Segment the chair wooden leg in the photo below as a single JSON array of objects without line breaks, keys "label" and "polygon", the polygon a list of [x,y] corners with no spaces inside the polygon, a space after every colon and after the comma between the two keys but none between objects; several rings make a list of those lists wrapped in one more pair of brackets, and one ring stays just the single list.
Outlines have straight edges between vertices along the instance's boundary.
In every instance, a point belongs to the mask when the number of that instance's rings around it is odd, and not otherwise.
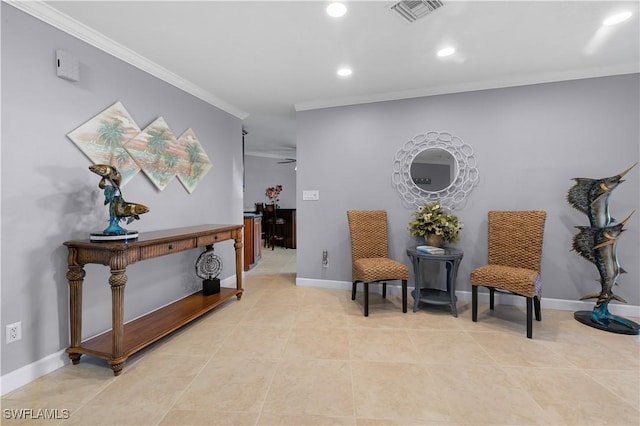
[{"label": "chair wooden leg", "polygon": [[354,281],[352,287],[352,300],[355,300],[356,296],[357,286],[357,281]]},{"label": "chair wooden leg", "polygon": [[402,280],[402,301],[403,313],[406,313],[407,311],[407,280]]},{"label": "chair wooden leg", "polygon": [[385,298],[386,298],[387,283],[385,282],[383,282],[382,285],[383,285],[382,292],[382,297]]},{"label": "chair wooden leg", "polygon": [[368,318],[369,311],[368,313],[369,303],[369,283],[365,282],[364,285],[364,316]]},{"label": "chair wooden leg", "polygon": [[535,311],[535,317],[537,321],[541,321],[541,312],[540,299],[536,296],[535,295],[533,299]]},{"label": "chair wooden leg", "polygon": [[532,303],[533,305],[533,299],[527,296],[526,301],[526,318],[527,336],[528,338],[532,338],[532,324],[533,308]]},{"label": "chair wooden leg", "polygon": [[473,322],[477,322],[478,301],[478,286],[474,285],[472,285],[472,320]]},{"label": "chair wooden leg", "polygon": [[493,310],[494,308],[494,298],[495,290],[493,287],[489,287],[490,299],[490,309]]}]

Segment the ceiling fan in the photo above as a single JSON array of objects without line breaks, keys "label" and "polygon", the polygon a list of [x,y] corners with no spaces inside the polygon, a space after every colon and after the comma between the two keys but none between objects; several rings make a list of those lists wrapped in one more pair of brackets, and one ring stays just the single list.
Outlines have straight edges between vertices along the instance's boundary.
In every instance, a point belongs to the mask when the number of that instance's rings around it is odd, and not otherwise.
[{"label": "ceiling fan", "polygon": [[297,160],[294,158],[284,158],[283,160],[278,162],[278,164],[282,164],[295,163]]}]

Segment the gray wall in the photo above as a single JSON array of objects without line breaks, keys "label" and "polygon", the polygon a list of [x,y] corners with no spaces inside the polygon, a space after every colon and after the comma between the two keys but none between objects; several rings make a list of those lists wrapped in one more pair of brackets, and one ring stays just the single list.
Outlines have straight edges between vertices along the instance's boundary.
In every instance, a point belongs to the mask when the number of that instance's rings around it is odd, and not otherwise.
[{"label": "gray wall", "polygon": [[[574,301],[599,289],[598,273],[593,265],[570,251],[576,225],[589,225],[586,216],[569,206],[564,198],[575,177],[600,178],[617,174],[639,160],[639,74],[627,75],[454,94],[299,112],[297,116],[298,192],[298,279],[351,281],[350,243],[345,211],[352,209],[387,209],[390,228],[390,254],[408,265],[405,247],[414,243],[406,230],[412,211],[402,206],[401,200],[390,182],[395,152],[416,135],[431,131],[449,131],[474,147],[480,179],[464,207],[455,211],[465,224],[458,245],[465,253],[459,273],[458,290],[470,291],[469,270],[486,262],[486,212],[493,209],[544,209],[548,212],[542,265],[543,297]],[[615,291],[632,305],[640,306],[639,271],[639,212],[635,212],[618,244],[619,262],[629,272],[621,277]],[[636,167],[610,198],[611,214],[620,220],[639,207],[640,167]],[[320,201],[302,201],[302,190],[320,190]],[[329,250],[329,268],[322,269],[321,250]]]},{"label": "gray wall", "polygon": [[[214,165],[192,194],[188,194],[177,179],[160,193],[142,172],[122,189],[125,200],[146,204],[151,210],[126,228],[147,231],[210,223],[242,224],[242,167],[241,120],[157,79],[2,2],[2,134],[1,192],[2,282],[2,375],[68,347],[68,286],[66,278],[66,250],[61,244],[68,239],[88,239],[88,233],[106,228],[106,211],[96,175],[87,170],[91,162],[65,135],[115,102],[121,100],[139,126],[143,127],[162,115],[175,134],[179,135],[191,126]],[[197,290],[202,285],[192,270],[200,251],[193,250],[128,266],[125,308],[126,319],[131,319]],[[108,282],[108,268],[89,264],[84,286],[84,338],[110,328],[111,297]],[[56,77],[54,62],[56,48],[76,55],[80,63],[80,82],[74,83]],[[224,263],[223,279],[234,275],[233,242],[216,245]],[[22,321],[23,340],[8,345],[4,343],[5,324]]]},{"label": "gray wall", "polygon": [[278,206],[281,208],[296,208],[296,163],[288,163],[278,164],[283,160],[250,155],[245,155],[245,178],[244,207],[245,211],[253,211],[255,208],[255,203],[261,202],[266,203],[270,201],[265,194],[267,188],[281,184],[283,189],[279,196]]}]

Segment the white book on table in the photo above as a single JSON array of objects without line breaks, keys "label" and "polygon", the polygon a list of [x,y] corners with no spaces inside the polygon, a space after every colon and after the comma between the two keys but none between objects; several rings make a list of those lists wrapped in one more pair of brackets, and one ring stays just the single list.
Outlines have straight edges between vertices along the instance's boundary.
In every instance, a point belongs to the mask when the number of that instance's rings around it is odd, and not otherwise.
[{"label": "white book on table", "polygon": [[426,253],[431,254],[444,254],[445,252],[444,248],[426,245],[416,246],[416,250]]}]

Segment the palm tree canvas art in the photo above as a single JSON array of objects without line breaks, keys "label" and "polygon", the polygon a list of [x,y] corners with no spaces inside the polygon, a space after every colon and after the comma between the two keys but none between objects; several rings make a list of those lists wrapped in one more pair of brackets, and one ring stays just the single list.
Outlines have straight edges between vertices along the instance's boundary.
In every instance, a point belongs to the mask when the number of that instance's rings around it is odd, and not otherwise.
[{"label": "palm tree canvas art", "polygon": [[140,129],[121,102],[117,102],[79,127],[66,135],[94,164],[108,164],[117,168],[123,177],[120,186],[124,186],[128,182],[140,171],[140,167],[124,148],[126,142],[140,133]]},{"label": "palm tree canvas art", "polygon": [[137,135],[125,143],[125,148],[129,154],[133,157],[142,170],[158,189],[162,191],[170,182],[176,174],[176,169],[180,152],[176,138],[163,117],[159,117]]},{"label": "palm tree canvas art", "polygon": [[159,117],[142,131],[121,103],[117,102],[67,135],[94,164],[106,164],[114,167],[122,174],[121,188],[141,170],[161,192],[176,176],[188,192],[192,193],[197,185],[211,168],[212,164],[193,130],[189,127],[177,140],[163,117]]},{"label": "palm tree canvas art", "polygon": [[178,140],[178,144],[181,151],[178,161],[177,170],[177,176],[180,181],[188,192],[192,193],[198,183],[211,168],[212,164],[209,158],[202,147],[193,130],[189,128],[182,134]]}]

